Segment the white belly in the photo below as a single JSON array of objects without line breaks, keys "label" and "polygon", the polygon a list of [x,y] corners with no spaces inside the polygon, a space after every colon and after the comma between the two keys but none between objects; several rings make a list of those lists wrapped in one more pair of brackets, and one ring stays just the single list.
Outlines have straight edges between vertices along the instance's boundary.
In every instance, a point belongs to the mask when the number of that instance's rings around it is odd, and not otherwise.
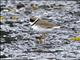
[{"label": "white belly", "polygon": [[60,28],[60,26],[52,28],[48,29],[50,28],[46,29],[48,28],[42,28],[38,26],[34,25],[32,26],[33,30],[40,32],[49,32],[56,28]]},{"label": "white belly", "polygon": [[[49,32],[56,28],[60,28],[60,26],[55,27],[51,28],[43,28],[39,26],[35,25],[32,26],[33,30],[34,30],[38,32]],[[32,24],[31,22],[30,24]]]}]

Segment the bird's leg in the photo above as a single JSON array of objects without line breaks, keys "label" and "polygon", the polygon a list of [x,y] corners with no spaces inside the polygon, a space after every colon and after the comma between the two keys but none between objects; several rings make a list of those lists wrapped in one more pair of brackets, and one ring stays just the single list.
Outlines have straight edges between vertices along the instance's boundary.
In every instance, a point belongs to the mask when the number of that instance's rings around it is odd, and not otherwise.
[{"label": "bird's leg", "polygon": [[40,44],[44,44],[45,43],[45,39],[48,35],[48,33],[42,33],[42,35],[38,37],[36,37],[38,43]]},{"label": "bird's leg", "polygon": [[48,35],[48,33],[43,33],[42,36],[42,44],[45,44],[45,39]]}]

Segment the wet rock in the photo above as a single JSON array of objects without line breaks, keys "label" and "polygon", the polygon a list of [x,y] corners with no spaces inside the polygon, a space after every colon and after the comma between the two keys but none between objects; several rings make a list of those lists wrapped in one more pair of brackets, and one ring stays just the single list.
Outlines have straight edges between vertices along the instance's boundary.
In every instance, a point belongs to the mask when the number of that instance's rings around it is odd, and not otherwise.
[{"label": "wet rock", "polygon": [[4,8],[7,6],[5,5],[0,5],[0,13],[3,9],[4,11]]},{"label": "wet rock", "polygon": [[4,55],[0,55],[0,58],[6,58],[8,57]]},{"label": "wet rock", "polygon": [[10,27],[14,27],[13,22],[9,21],[4,22],[7,24],[9,24]]},{"label": "wet rock", "polygon": [[0,21],[0,25],[3,25],[2,21],[1,23]]},{"label": "wet rock", "polygon": [[31,11],[24,11],[24,14],[28,15],[31,14]]},{"label": "wet rock", "polygon": [[80,1],[77,0],[77,4],[80,4]]},{"label": "wet rock", "polygon": [[4,8],[0,8],[0,13],[3,9],[4,11]]},{"label": "wet rock", "polygon": [[80,11],[76,12],[74,12],[75,15],[80,16]]},{"label": "wet rock", "polygon": [[38,6],[43,9],[48,9],[50,7],[47,5],[40,5],[42,6]]},{"label": "wet rock", "polygon": [[10,32],[1,31],[0,29],[0,37],[2,37],[4,35],[8,35],[9,33]]},{"label": "wet rock", "polygon": [[45,48],[52,48],[52,45],[50,44],[46,44],[42,46]]},{"label": "wet rock", "polygon": [[6,7],[6,5],[0,5],[0,7]]},{"label": "wet rock", "polygon": [[23,7],[25,7],[23,3],[22,5],[21,1],[20,3],[18,3],[16,7],[18,8],[16,9],[19,9]]},{"label": "wet rock", "polygon": [[17,40],[11,37],[3,37],[0,42],[0,44],[9,43],[11,43],[11,41],[15,41]]}]

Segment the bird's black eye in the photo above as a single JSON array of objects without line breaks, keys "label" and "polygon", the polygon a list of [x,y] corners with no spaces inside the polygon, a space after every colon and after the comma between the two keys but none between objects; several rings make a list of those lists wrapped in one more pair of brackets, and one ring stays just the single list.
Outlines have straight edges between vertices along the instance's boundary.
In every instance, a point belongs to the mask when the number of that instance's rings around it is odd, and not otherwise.
[{"label": "bird's black eye", "polygon": [[30,19],[30,22],[34,22],[35,20],[34,19]]}]

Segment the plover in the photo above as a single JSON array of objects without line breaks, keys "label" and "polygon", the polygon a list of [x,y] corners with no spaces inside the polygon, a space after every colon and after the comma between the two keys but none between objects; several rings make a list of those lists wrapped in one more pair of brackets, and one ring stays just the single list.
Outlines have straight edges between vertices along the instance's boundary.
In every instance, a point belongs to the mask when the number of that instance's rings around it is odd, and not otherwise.
[{"label": "plover", "polygon": [[54,29],[56,28],[60,28],[62,26],[58,26],[57,24],[50,22],[46,19],[43,19],[39,17],[35,17],[33,15],[30,19],[30,23],[33,29],[34,30],[42,34],[43,35],[37,38],[38,42],[38,43],[43,44],[45,43],[45,39],[48,35],[48,32],[50,32]]},{"label": "plover", "polygon": [[50,22],[49,20],[40,18],[41,17],[36,17],[32,16],[30,19],[30,23],[33,29],[34,30],[40,32],[47,32],[51,31],[56,28],[60,28],[62,26],[60,26],[55,23]]}]

